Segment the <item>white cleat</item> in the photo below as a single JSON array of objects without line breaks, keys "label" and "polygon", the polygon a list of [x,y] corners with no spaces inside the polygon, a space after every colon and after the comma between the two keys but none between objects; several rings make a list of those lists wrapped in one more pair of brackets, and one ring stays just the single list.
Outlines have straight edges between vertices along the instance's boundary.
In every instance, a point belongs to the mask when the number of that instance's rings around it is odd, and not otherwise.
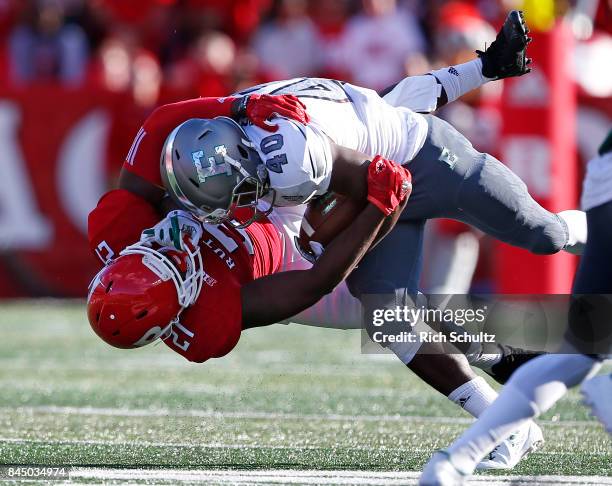
[{"label": "white cleat", "polygon": [[476,469],[480,470],[493,469],[498,470],[511,469],[530,453],[538,449],[544,441],[542,431],[538,425],[530,421],[502,442],[495,448],[477,465]]},{"label": "white cleat", "polygon": [[602,374],[594,377],[584,382],[581,387],[581,392],[583,396],[583,402],[590,408],[592,413],[604,426],[608,433],[612,435],[612,374]]},{"label": "white cleat", "polygon": [[450,457],[447,451],[442,450],[434,453],[424,468],[419,480],[418,486],[460,486],[465,484],[467,476],[456,469],[450,461]]}]

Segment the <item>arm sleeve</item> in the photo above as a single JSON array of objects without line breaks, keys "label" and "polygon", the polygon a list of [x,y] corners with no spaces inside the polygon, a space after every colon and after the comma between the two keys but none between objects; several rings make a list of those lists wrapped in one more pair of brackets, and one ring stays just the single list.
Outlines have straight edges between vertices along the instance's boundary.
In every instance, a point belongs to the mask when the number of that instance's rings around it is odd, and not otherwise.
[{"label": "arm sleeve", "polygon": [[[306,126],[284,119],[279,122],[279,131],[275,134],[263,138],[258,148],[261,156],[268,170],[271,187],[275,189],[277,197],[275,204],[279,206],[291,206],[304,204],[314,197],[325,193],[329,186],[332,169],[331,145],[328,137],[313,124]],[[276,140],[276,143],[268,145],[267,139]],[[274,150],[269,150],[269,146],[278,147]]]},{"label": "arm sleeve", "polygon": [[395,107],[405,107],[419,113],[430,113],[436,110],[437,102],[441,92],[441,86],[433,75],[423,75],[404,78],[396,87],[383,97],[386,102]]},{"label": "arm sleeve", "polygon": [[147,119],[137,134],[124,162],[123,168],[143,178],[156,186],[163,187],[160,174],[159,163],[163,147],[167,137],[176,126],[192,118],[213,118],[219,116],[231,116],[231,106],[235,98],[199,98],[176,103],[164,105],[156,109]]},{"label": "arm sleeve", "polygon": [[155,225],[160,219],[154,207],[145,200],[123,189],[119,189],[108,192],[101,198],[96,207],[88,216],[88,237],[91,251],[100,259],[103,264],[107,262],[119,254],[125,247],[138,241],[143,230]]}]

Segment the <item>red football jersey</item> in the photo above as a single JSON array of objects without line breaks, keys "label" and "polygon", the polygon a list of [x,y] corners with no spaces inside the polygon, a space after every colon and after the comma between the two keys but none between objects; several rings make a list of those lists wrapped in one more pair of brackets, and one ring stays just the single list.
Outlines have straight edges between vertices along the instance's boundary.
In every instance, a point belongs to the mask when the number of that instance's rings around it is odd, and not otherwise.
[{"label": "red football jersey", "polygon": [[180,323],[173,327],[171,336],[164,341],[169,347],[191,361],[200,362],[223,356],[232,350],[238,342],[242,328],[241,286],[257,278],[272,274],[280,268],[283,249],[282,240],[278,232],[270,222],[266,221],[252,224],[244,230],[237,230],[226,225],[207,225],[200,243],[205,274],[205,280],[202,291],[195,304],[184,311],[180,317]]},{"label": "red football jersey", "polygon": [[[174,326],[172,335],[165,341],[168,346],[191,361],[200,362],[227,354],[237,344],[242,328],[242,315],[240,290],[243,285],[253,280],[279,271],[283,256],[283,240],[276,228],[266,218],[239,230],[227,225],[206,225],[200,244],[204,269],[206,276],[202,291],[196,303],[181,314],[181,324]],[[159,219],[154,210],[145,200],[124,190],[113,190],[104,196],[89,217],[89,230],[90,248],[103,263],[117,256],[126,245],[136,242],[143,230],[154,225]],[[239,213],[240,218],[248,215]]]},{"label": "red football jersey", "polygon": [[[237,344],[242,328],[240,288],[244,284],[277,271],[280,267],[283,255],[283,240],[273,224],[265,219],[239,231],[227,225],[207,226],[200,244],[206,278],[203,289],[196,303],[182,313],[180,324],[173,327],[173,333],[165,342],[171,348],[192,361],[200,362],[227,354]],[[162,188],[159,162],[165,140],[174,127],[191,118],[213,118],[217,116],[229,116],[233,98],[199,98],[160,107],[149,116],[136,136],[124,163],[123,168]],[[122,249],[138,240],[142,231],[155,225],[160,220],[155,210],[147,201],[125,190],[118,189],[105,194],[89,217],[89,238],[91,250],[104,262],[117,256]],[[240,212],[239,218],[248,216]]]}]

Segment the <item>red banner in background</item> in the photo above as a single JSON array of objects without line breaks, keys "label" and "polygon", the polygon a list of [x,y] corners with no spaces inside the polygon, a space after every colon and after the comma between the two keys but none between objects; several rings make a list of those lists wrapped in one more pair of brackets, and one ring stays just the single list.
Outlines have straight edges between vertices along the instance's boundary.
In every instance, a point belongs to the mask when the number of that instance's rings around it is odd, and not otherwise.
[{"label": "red banner in background", "polygon": [[[570,76],[573,37],[564,25],[560,24],[549,32],[533,34],[534,41],[530,46],[530,55],[534,58],[532,74],[505,81],[503,103],[504,128],[501,149],[501,158],[527,185],[532,196],[548,210],[558,212],[563,210],[577,208],[579,180],[576,152],[576,88]],[[500,243],[495,246],[495,277],[498,293],[566,293],[570,291],[576,263],[576,258],[564,252],[551,256],[540,256]]]},{"label": "red banner in background", "polygon": [[53,86],[40,86],[21,91],[0,92],[0,228],[0,296],[85,296],[88,283],[97,266],[88,250],[86,236],[87,215],[107,187],[110,175],[107,155],[114,146],[109,140],[111,132],[118,132],[117,120],[122,120],[121,112],[126,108],[120,96],[92,90],[68,90]]}]

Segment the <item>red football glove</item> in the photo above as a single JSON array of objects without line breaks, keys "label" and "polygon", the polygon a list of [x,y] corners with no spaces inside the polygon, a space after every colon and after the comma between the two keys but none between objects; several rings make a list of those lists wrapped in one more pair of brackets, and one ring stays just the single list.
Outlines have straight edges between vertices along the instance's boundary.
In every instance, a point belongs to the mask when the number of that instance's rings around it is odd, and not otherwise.
[{"label": "red football glove", "polygon": [[403,167],[379,155],[375,157],[369,166],[368,171],[368,201],[376,206],[388,217],[410,194],[412,189],[411,176],[410,172]]},{"label": "red football glove", "polygon": [[306,107],[295,95],[265,95],[254,94],[239,98],[234,109],[234,115],[238,118],[247,118],[255,125],[267,131],[274,132],[278,131],[278,125],[271,124],[267,121],[275,115],[277,115],[291,119],[303,124],[309,124],[310,118],[306,111]]}]

